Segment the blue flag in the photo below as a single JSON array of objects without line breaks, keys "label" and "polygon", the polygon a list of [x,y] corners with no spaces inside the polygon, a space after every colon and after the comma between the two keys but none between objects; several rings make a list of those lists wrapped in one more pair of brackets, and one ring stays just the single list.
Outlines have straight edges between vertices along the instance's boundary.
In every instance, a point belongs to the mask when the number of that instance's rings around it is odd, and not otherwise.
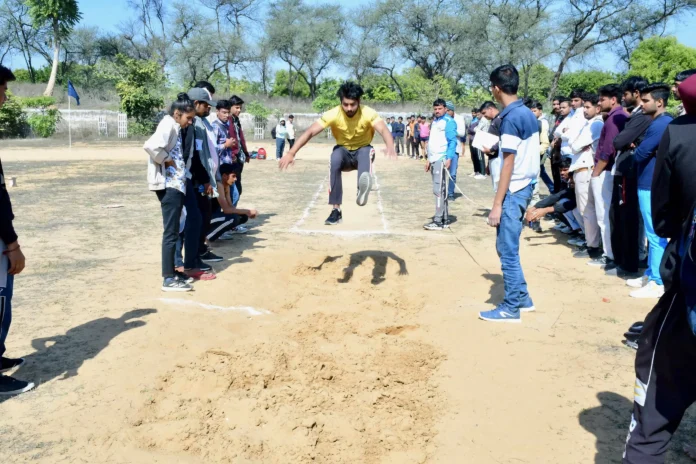
[{"label": "blue flag", "polygon": [[69,79],[68,84],[68,96],[71,97],[75,98],[76,101],[78,106],[80,105],[80,98],[75,89],[71,81]]}]

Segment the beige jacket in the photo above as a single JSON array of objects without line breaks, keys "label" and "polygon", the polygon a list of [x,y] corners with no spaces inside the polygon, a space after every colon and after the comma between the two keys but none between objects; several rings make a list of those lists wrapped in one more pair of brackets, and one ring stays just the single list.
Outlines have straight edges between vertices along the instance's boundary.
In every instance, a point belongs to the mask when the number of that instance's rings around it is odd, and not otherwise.
[{"label": "beige jacket", "polygon": [[147,177],[149,190],[165,190],[165,185],[164,164],[171,159],[169,153],[175,148],[181,127],[171,116],[166,115],[159,124],[155,132],[145,143],[143,147],[149,156],[148,160]]}]

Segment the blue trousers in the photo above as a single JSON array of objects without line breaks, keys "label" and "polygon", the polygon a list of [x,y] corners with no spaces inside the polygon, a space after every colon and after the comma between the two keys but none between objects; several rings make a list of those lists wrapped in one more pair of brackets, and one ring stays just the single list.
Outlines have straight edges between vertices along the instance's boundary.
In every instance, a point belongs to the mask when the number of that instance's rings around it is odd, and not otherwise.
[{"label": "blue trousers", "polygon": [[540,176],[542,180],[547,187],[550,193],[555,193],[554,188],[554,183],[553,181],[548,174],[545,168],[545,164],[541,164],[540,167]]},{"label": "blue trousers", "polygon": [[501,262],[501,267],[503,275],[505,295],[504,300],[498,307],[512,313],[518,313],[521,307],[531,307],[533,303],[528,291],[527,285],[520,262],[519,251],[520,236],[523,228],[524,216],[532,197],[533,186],[530,182],[528,186],[514,193],[508,191],[503,202],[501,220],[497,230],[496,249]]},{"label": "blue trousers", "polygon": [[283,155],[285,144],[285,139],[276,138],[276,159],[281,159]]},{"label": "blue trousers", "polygon": [[663,281],[660,274],[660,266],[668,241],[667,239],[657,236],[654,230],[653,225],[651,209],[651,190],[638,189],[638,196],[639,204],[648,243],[648,267],[645,274],[650,280],[654,281],[659,285],[663,285]]},{"label": "blue trousers", "polygon": [[455,191],[455,184],[457,177],[459,155],[456,155],[451,161],[449,172],[451,177],[449,180],[448,193],[448,197],[454,197]]},{"label": "blue trousers", "polygon": [[10,328],[12,318],[11,303],[13,292],[13,287],[14,275],[7,275],[7,283],[4,288],[0,287],[0,356],[3,356],[6,350],[5,342]]}]

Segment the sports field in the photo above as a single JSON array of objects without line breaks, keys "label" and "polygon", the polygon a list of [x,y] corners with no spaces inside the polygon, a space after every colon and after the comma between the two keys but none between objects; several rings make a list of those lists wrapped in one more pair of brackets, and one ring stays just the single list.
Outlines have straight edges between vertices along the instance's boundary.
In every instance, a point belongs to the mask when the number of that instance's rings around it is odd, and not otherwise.
[{"label": "sports field", "polygon": [[[461,158],[459,179],[463,193],[449,208],[456,221],[447,232],[426,232],[422,227],[435,212],[431,183],[420,162],[408,159],[386,160],[377,149],[376,174],[379,186],[363,209],[346,200],[341,226],[325,227],[329,145],[310,145],[303,150],[291,171],[280,174],[274,161],[252,161],[245,169],[241,206],[260,210],[249,234],[214,246],[225,261],[213,265],[218,279],[195,284],[195,292],[180,295],[160,292],[161,213],[155,194],[146,190],[146,156],[140,146],[0,149],[7,177],[17,177],[18,186],[10,189],[28,269],[15,282],[14,318],[7,355],[27,358],[15,376],[38,384],[33,392],[0,402],[0,432],[3,438],[2,463],[375,463],[576,464],[620,462],[632,406],[634,351],[619,344],[626,327],[645,316],[655,302],[629,298],[624,284],[574,258],[560,233],[523,231],[521,257],[537,312],[524,314],[521,326],[479,322],[477,314],[499,302],[503,289],[494,231],[484,223],[493,197],[490,182],[470,179],[471,161]],[[696,421],[684,421],[667,462],[686,463],[678,449],[695,436]],[[355,195],[356,173],[343,174],[347,200]]]}]

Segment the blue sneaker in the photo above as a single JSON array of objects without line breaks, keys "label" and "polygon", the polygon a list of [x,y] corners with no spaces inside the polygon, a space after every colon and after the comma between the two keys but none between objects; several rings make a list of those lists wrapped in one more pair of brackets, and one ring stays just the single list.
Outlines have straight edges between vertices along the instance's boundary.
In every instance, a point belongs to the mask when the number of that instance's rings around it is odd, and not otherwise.
[{"label": "blue sneaker", "polygon": [[483,311],[479,313],[479,318],[486,321],[496,322],[517,323],[521,323],[520,312],[514,314],[505,309],[497,308],[487,311]]}]

